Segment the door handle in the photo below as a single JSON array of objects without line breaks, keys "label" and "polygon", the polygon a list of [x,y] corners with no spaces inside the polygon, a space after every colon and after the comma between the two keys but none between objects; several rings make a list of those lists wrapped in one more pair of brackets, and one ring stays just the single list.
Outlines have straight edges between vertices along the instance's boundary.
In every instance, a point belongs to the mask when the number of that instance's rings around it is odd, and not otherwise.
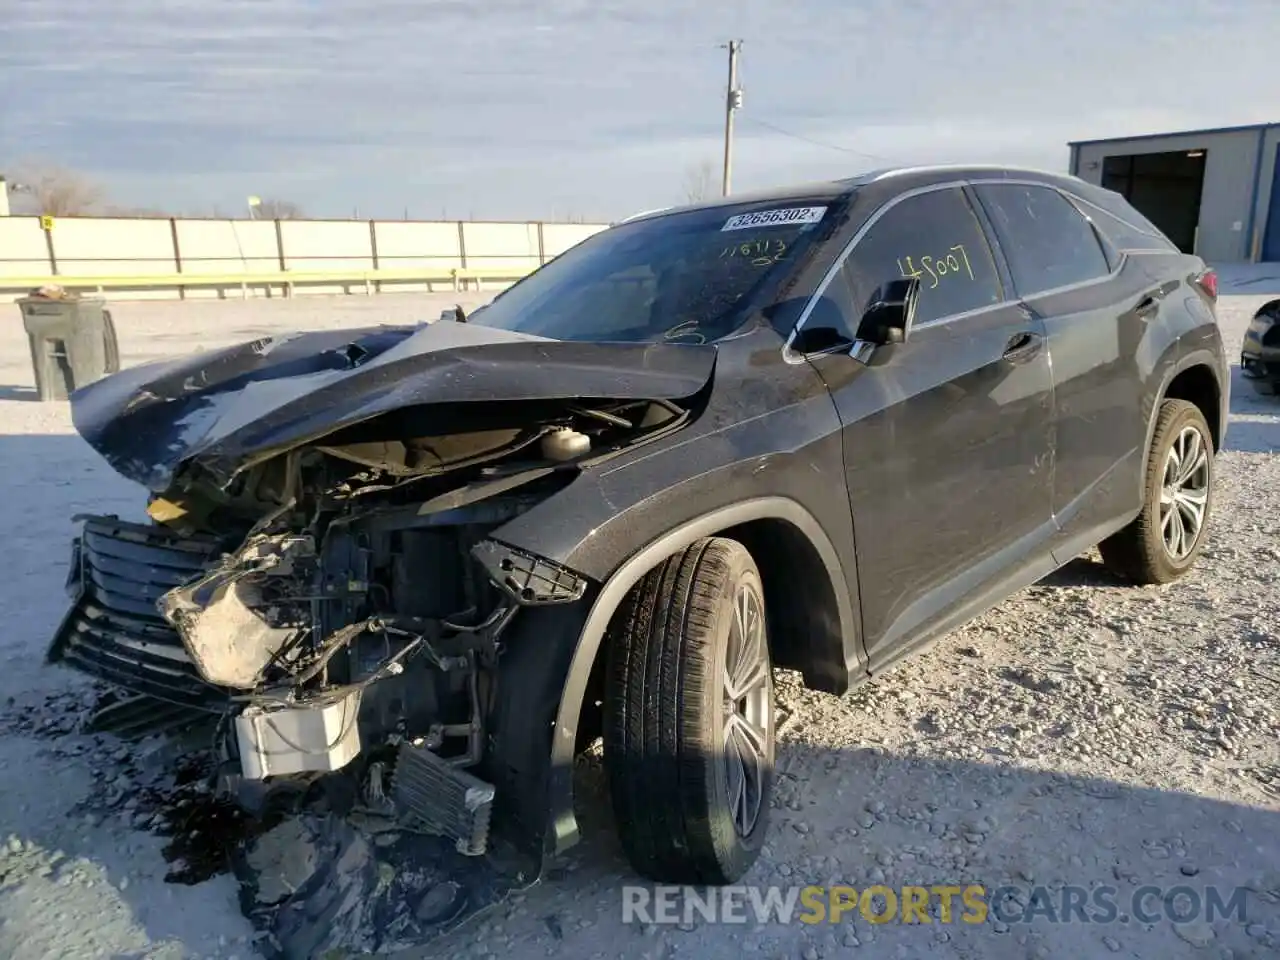
[{"label": "door handle", "polygon": [[1020,363],[1032,358],[1038,353],[1043,344],[1043,338],[1039,333],[1032,331],[1023,331],[1013,335],[1007,343],[1002,355],[1002,359],[1014,363]]},{"label": "door handle", "polygon": [[1149,319],[1151,315],[1155,314],[1159,308],[1159,300],[1154,295],[1148,295],[1142,299],[1134,309],[1135,316],[1145,319]]}]

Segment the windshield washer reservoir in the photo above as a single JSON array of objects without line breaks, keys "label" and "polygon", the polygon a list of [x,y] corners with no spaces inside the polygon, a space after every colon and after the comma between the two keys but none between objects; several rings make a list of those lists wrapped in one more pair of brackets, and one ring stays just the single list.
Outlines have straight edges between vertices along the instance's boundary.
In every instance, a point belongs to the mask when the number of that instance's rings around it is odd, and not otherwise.
[{"label": "windshield washer reservoir", "polygon": [[557,461],[564,461],[574,459],[588,453],[591,447],[590,437],[570,428],[559,428],[544,436],[541,442],[541,452],[546,458]]}]

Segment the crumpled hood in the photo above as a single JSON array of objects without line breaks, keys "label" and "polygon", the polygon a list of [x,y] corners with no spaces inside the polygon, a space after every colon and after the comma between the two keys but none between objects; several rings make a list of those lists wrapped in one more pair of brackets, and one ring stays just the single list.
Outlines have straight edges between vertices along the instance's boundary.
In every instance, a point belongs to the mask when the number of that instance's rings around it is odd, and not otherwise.
[{"label": "crumpled hood", "polygon": [[76,391],[71,399],[73,421],[79,434],[121,474],[160,493],[183,462],[195,459],[224,481],[255,455],[286,449],[395,409],[431,403],[540,400],[564,398],[677,399],[697,394],[713,373],[715,346],[561,341],[477,325],[442,321],[423,326],[378,327],[310,332],[255,340],[236,346],[128,368]]}]

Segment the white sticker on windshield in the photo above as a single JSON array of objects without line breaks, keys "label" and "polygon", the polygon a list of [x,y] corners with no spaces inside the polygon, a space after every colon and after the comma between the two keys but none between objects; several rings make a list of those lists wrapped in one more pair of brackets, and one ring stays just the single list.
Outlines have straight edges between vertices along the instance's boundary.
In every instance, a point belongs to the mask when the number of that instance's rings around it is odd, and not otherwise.
[{"label": "white sticker on windshield", "polygon": [[730,218],[722,228],[722,232],[749,228],[799,224],[809,224],[818,222],[824,217],[827,206],[817,206],[815,207],[802,207],[768,210],[736,215]]}]

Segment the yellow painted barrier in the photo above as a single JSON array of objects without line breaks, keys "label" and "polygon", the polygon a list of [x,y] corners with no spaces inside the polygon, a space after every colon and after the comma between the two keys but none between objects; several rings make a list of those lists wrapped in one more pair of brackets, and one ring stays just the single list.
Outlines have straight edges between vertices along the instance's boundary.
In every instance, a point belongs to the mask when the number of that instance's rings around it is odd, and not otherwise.
[{"label": "yellow painted barrier", "polygon": [[108,290],[201,287],[238,287],[247,299],[249,287],[282,287],[289,296],[294,286],[313,284],[344,286],[364,286],[366,294],[372,294],[379,284],[401,282],[451,282],[455,291],[466,289],[467,281],[514,281],[528,274],[530,269],[513,267],[509,268],[466,268],[436,269],[403,268],[342,271],[266,271],[217,274],[193,274],[177,273],[91,276],[85,275],[39,275],[12,277],[0,276],[0,291],[26,291],[48,285],[57,285],[69,290],[87,289],[102,293]]}]

